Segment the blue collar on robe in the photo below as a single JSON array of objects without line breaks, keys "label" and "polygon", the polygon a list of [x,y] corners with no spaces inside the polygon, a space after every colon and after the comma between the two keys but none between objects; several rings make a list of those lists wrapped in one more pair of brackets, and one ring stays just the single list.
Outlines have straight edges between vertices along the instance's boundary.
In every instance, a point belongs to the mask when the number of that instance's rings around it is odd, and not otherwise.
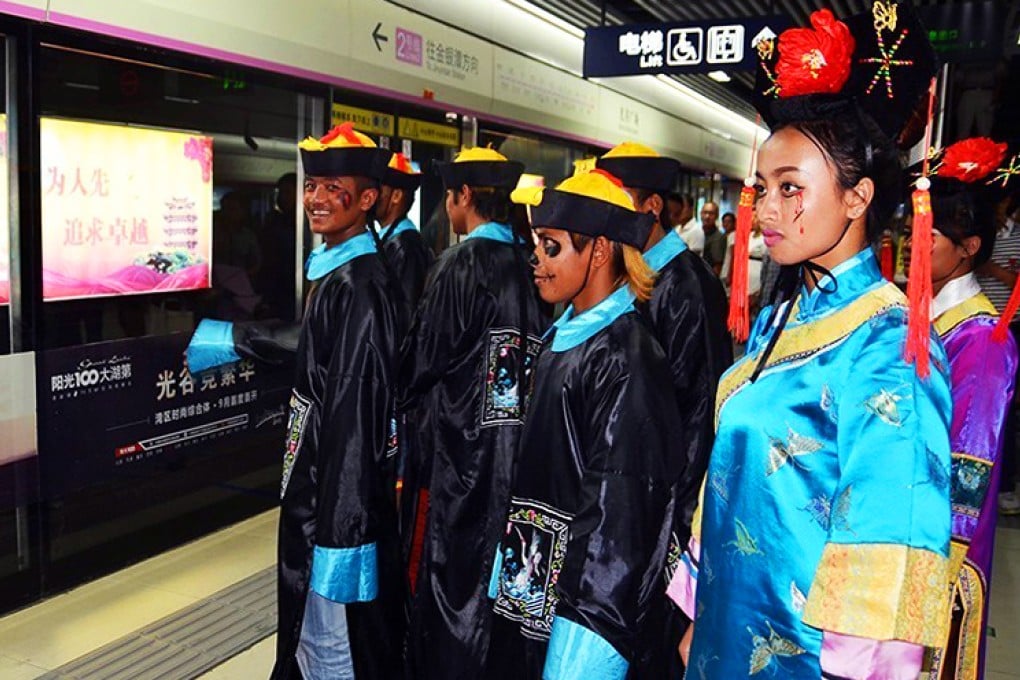
[{"label": "blue collar on robe", "polygon": [[[802,290],[796,321],[800,322],[819,317],[841,308],[867,291],[884,285],[886,281],[882,276],[874,252],[868,247],[833,268],[830,276],[823,276],[813,290],[809,292],[805,286]],[[836,291],[831,291],[834,277],[836,284]]]},{"label": "blue collar on robe", "polygon": [[384,228],[380,226],[379,231],[379,235],[382,236],[388,235],[386,239],[387,242],[394,239],[400,234],[407,231],[418,231],[417,227],[406,215],[390,232],[390,227]]},{"label": "blue collar on robe", "polygon": [[596,305],[577,316],[573,314],[573,305],[568,307],[547,333],[555,332],[552,341],[551,351],[562,352],[578,346],[608,326],[623,314],[636,310],[633,304],[635,297],[629,286],[623,285]]},{"label": "blue collar on robe", "polygon": [[671,261],[678,255],[689,248],[677,232],[671,229],[668,234],[644,254],[644,258],[649,267],[658,273]]},{"label": "blue collar on robe", "polygon": [[373,236],[366,231],[328,249],[325,243],[321,244],[312,251],[305,264],[306,275],[309,280],[313,281],[323,278],[334,270],[355,258],[367,254],[377,252]]},{"label": "blue collar on robe", "polygon": [[514,234],[510,225],[505,223],[493,222],[487,222],[480,225],[474,229],[464,237],[464,241],[475,238],[483,238],[509,244],[514,243],[520,243],[523,241]]}]

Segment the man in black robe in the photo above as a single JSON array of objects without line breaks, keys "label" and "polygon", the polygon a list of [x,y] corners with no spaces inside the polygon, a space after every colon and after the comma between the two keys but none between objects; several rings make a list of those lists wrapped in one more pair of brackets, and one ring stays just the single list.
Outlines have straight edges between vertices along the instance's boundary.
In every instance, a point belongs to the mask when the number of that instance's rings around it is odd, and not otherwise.
[{"label": "man in black robe", "polygon": [[[307,139],[299,145],[305,173],[303,199],[311,230],[322,235],[325,242],[314,250],[305,268],[311,287],[296,350],[296,377],[286,433],[281,498],[277,659],[272,675],[273,679],[321,678],[390,679],[402,677],[403,585],[396,522],[393,459],[387,456],[398,346],[402,333],[401,313],[367,224],[378,195],[378,176],[384,161],[372,140],[358,133],[348,124],[335,128],[321,140]],[[204,320],[188,349],[188,362],[195,371],[241,353],[269,360],[291,351],[292,326],[283,326],[284,334],[259,325],[236,328]]]},{"label": "man in black robe", "polygon": [[475,680],[480,677],[489,641],[492,611],[485,597],[495,546],[502,532],[514,456],[526,403],[531,365],[546,325],[539,312],[524,245],[508,223],[511,207],[509,196],[524,168],[491,149],[462,150],[455,161],[439,167],[447,191],[446,206],[454,232],[465,236],[462,242],[445,251],[434,265],[401,354],[398,403],[410,426],[400,441],[404,458],[403,521],[406,556],[413,593],[407,653],[410,675],[418,680]]},{"label": "man in black robe", "polygon": [[[724,290],[718,278],[704,260],[690,249],[662,217],[668,194],[675,184],[680,167],[676,160],[661,156],[647,146],[625,141],[598,159],[596,165],[620,178],[638,210],[654,215],[656,223],[644,248],[646,261],[658,275],[650,302],[639,307],[649,321],[667,356],[685,439],[675,443],[674,453],[682,460],[683,472],[677,487],[676,515],[663,589],[668,583],[690,536],[690,527],[714,438],[714,411],[716,390],[720,376],[733,362],[731,339],[726,328],[727,304]],[[683,614],[670,601],[666,607],[662,647],[646,660],[642,677],[670,680],[682,678],[682,667],[676,649],[683,631]]]},{"label": "man in black robe", "polygon": [[417,226],[408,216],[421,182],[421,173],[413,167],[408,159],[401,153],[394,153],[382,173],[380,195],[376,210],[378,243],[382,243],[382,251],[395,277],[399,282],[405,302],[413,310],[422,294],[427,273],[434,260],[432,252],[426,244]]}]

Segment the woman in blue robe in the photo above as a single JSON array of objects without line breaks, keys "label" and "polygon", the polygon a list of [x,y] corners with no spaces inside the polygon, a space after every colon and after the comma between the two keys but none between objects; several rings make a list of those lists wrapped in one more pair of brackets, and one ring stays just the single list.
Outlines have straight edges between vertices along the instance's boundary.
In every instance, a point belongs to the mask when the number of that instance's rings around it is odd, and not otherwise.
[{"label": "woman in blue robe", "polygon": [[[793,29],[779,37],[777,65],[765,68],[781,96],[759,106],[773,131],[757,156],[757,213],[771,257],[785,267],[772,305],[763,310],[751,332],[746,355],[720,380],[716,409],[717,433],[690,547],[670,586],[670,594],[696,620],[689,641],[688,677],[731,680],[738,677],[915,679],[926,647],[940,643],[946,605],[950,527],[948,431],[951,409],[946,357],[925,316],[931,372],[905,361],[908,303],[902,292],[883,279],[870,245],[897,203],[899,161],[892,143],[928,80],[923,48],[904,40],[899,50],[921,71],[921,84],[893,82],[898,99],[885,101],[885,88],[872,90],[883,100],[875,110],[853,70],[865,68],[878,31],[900,33],[907,9],[899,7],[901,24],[880,24],[870,15],[856,22],[854,35],[826,9],[811,16],[814,29]],[[923,30],[908,33],[923,42]]]}]

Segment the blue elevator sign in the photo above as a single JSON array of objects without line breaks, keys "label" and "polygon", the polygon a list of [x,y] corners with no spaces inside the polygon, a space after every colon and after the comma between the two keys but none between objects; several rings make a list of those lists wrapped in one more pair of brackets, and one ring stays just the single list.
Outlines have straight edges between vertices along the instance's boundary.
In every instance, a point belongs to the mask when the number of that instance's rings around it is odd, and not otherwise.
[{"label": "blue elevator sign", "polygon": [[719,70],[730,71],[753,70],[757,62],[756,46],[759,41],[775,37],[792,24],[786,16],[772,16],[741,19],[724,19],[698,22],[647,24],[595,27],[585,29],[583,77],[600,77],[668,73],[702,73]]}]

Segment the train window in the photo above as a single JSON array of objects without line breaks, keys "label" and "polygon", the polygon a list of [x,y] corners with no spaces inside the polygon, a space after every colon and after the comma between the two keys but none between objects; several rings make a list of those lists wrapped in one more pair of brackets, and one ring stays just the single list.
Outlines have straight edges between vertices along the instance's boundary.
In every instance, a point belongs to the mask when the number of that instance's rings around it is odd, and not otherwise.
[{"label": "train window", "polygon": [[298,281],[302,217],[296,205],[296,140],[313,131],[305,114],[308,99],[297,91],[256,82],[234,68],[221,73],[193,71],[55,46],[44,46],[40,55],[40,177],[43,256],[42,348],[55,348],[130,337],[191,331],[201,317],[241,320],[264,318],[293,319],[299,310]]}]

